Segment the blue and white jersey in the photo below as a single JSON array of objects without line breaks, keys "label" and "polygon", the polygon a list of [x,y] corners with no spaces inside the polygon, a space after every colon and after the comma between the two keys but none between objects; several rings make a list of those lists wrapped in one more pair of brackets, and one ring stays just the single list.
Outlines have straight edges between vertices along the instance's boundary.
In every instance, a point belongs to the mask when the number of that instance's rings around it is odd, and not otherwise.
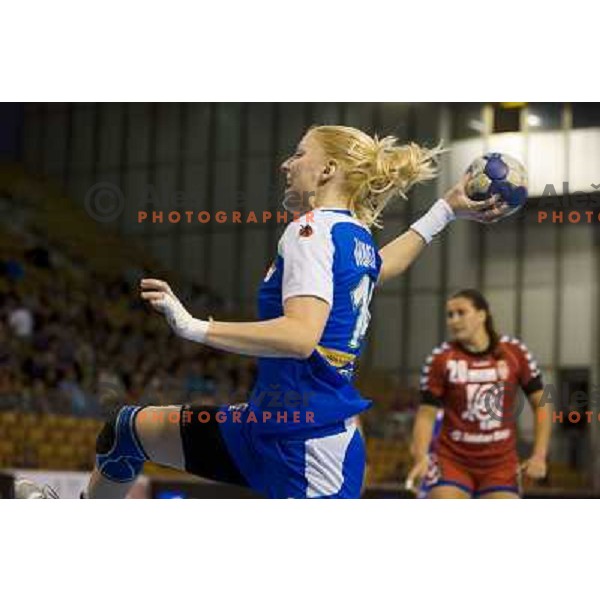
[{"label": "blue and white jersey", "polygon": [[[311,296],[321,298],[330,305],[330,314],[318,347],[308,359],[276,358],[259,358],[257,382],[249,403],[254,410],[276,413],[279,417],[260,424],[261,431],[293,431],[338,423],[370,407],[370,402],[362,398],[351,384],[356,361],[359,356],[370,319],[369,306],[381,266],[381,260],[370,231],[345,209],[316,209],[289,224],[279,242],[277,257],[265,277],[259,292],[258,304],[260,320],[282,317],[285,300],[297,296]],[[287,422],[283,422],[282,413],[288,413]]]}]

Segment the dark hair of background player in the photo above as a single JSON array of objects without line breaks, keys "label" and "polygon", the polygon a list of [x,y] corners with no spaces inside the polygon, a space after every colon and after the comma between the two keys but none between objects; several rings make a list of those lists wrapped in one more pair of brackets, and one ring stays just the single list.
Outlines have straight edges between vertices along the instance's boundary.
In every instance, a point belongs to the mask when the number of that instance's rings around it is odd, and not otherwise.
[{"label": "dark hair of background player", "polygon": [[489,304],[487,300],[482,293],[475,289],[464,289],[452,295],[451,299],[464,298],[470,301],[477,310],[482,310],[486,312],[486,319],[484,325],[487,333],[490,339],[489,351],[494,355],[498,354],[498,345],[500,338],[500,336],[495,327]]}]

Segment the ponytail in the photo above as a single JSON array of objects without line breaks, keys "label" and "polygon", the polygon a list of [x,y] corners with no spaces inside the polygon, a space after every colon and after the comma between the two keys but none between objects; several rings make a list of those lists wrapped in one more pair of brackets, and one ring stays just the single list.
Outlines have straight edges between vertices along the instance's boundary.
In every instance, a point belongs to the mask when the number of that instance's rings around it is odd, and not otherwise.
[{"label": "ponytail", "polygon": [[372,137],[360,130],[344,126],[316,126],[309,131],[317,138],[327,155],[339,163],[346,176],[346,193],[350,201],[351,209],[359,220],[369,227],[373,226],[381,227],[380,215],[390,200],[397,195],[405,199],[408,191],[416,184],[433,179],[438,175],[437,160],[442,150],[440,145],[431,149],[422,147],[412,142],[401,146],[393,135],[382,138]]}]

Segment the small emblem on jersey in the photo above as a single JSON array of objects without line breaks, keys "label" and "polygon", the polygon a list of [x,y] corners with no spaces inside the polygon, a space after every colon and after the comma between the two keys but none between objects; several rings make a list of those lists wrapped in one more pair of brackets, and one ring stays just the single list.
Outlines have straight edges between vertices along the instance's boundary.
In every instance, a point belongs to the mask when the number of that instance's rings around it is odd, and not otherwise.
[{"label": "small emblem on jersey", "polygon": [[508,379],[510,374],[508,365],[505,360],[501,360],[497,361],[497,366],[498,378],[501,380],[506,380]]},{"label": "small emblem on jersey", "polygon": [[462,432],[458,430],[453,430],[450,432],[450,436],[453,441],[460,441],[462,438]]},{"label": "small emblem on jersey", "polygon": [[313,231],[312,227],[308,224],[304,225],[301,225],[299,236],[302,237],[306,238],[310,237],[313,233]]},{"label": "small emblem on jersey", "polygon": [[276,266],[274,262],[270,265],[270,266],[264,278],[264,282],[268,282],[269,280],[275,272],[276,270]]}]

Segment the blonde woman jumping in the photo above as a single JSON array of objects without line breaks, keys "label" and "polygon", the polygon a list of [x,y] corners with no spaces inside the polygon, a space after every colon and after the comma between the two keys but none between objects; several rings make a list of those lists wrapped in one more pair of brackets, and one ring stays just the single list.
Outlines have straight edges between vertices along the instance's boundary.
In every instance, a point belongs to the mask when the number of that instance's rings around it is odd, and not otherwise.
[{"label": "blonde woman jumping", "polygon": [[475,204],[465,196],[463,181],[448,191],[421,219],[379,251],[369,229],[379,224],[381,213],[393,197],[404,197],[414,184],[435,178],[438,149],[425,149],[413,143],[402,145],[393,137],[374,138],[359,130],[342,126],[315,126],[304,135],[294,154],[281,165],[287,184],[284,196],[304,199],[303,214],[288,225],[278,243],[277,254],[259,289],[259,321],[242,323],[205,320],[191,316],[166,282],[154,279],[141,280],[141,297],[162,314],[178,337],[229,352],[259,357],[257,385],[244,405],[220,407],[125,407],[106,424],[98,439],[96,466],[86,492],[90,498],[123,498],[147,460],[210,479],[250,487],[265,496],[276,498],[358,498],[365,466],[365,447],[354,418],[371,405],[352,385],[353,374],[370,320],[369,307],[374,288],[405,271],[432,239],[457,217],[491,222],[505,213],[497,198]]}]

